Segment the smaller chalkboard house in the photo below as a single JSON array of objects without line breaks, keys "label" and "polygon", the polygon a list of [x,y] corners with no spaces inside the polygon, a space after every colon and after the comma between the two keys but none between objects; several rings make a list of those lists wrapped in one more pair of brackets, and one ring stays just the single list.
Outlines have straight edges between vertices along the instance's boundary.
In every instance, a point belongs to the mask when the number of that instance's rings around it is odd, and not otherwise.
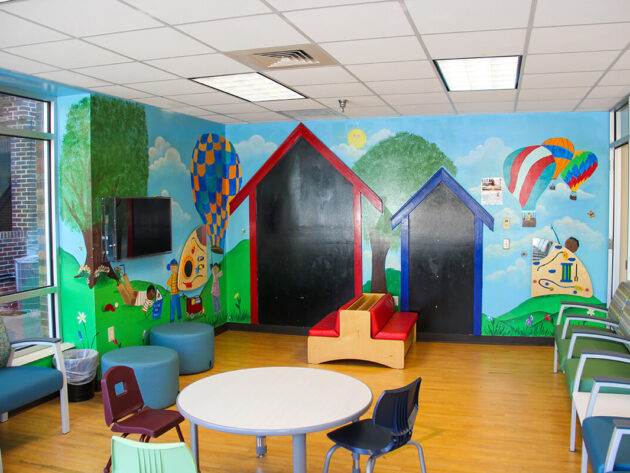
[{"label": "smaller chalkboard house", "polygon": [[419,333],[462,334],[481,335],[482,266],[483,258],[483,224],[493,231],[494,219],[444,168],[440,168],[392,217],[392,229],[401,225],[401,310],[419,313]]},{"label": "smaller chalkboard house", "polygon": [[327,314],[362,292],[362,228],[361,195],[382,213],[382,201],[371,189],[303,124],[299,124],[230,203],[230,210],[234,211],[245,199],[249,198],[251,323],[310,327]]}]

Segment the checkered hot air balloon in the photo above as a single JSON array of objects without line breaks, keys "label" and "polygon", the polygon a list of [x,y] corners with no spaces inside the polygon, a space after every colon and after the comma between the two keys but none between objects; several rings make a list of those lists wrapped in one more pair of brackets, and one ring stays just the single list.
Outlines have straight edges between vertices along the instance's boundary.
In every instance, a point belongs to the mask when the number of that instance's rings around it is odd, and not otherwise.
[{"label": "checkered hot air balloon", "polygon": [[508,189],[518,200],[521,206],[524,211],[534,211],[536,206],[537,201],[553,177],[556,167],[556,163],[552,154],[545,146],[529,146],[528,147],[520,148],[509,154],[504,162],[504,176]]},{"label": "checkered hot air balloon", "polygon": [[223,242],[229,219],[228,204],[240,189],[242,178],[240,160],[231,142],[224,137],[216,134],[205,134],[200,136],[193,151],[191,166],[191,185],[195,207],[205,225],[209,238],[209,244],[212,251],[219,254],[223,254]]},{"label": "checkered hot air balloon", "polygon": [[598,165],[598,161],[596,155],[589,151],[576,151],[573,158],[561,173],[561,177],[571,190],[570,199],[575,201],[577,198],[577,189],[588,179],[589,179],[596,169]]}]

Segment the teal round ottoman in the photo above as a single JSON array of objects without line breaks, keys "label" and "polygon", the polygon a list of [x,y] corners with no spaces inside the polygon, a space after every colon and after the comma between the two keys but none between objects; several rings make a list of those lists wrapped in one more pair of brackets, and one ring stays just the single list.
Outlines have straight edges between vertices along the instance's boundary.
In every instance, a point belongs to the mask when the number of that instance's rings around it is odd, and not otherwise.
[{"label": "teal round ottoman", "polygon": [[208,324],[196,322],[177,322],[154,326],[150,332],[150,342],[152,346],[159,346],[168,347],[176,351],[179,356],[179,374],[189,374],[202,372],[212,368],[214,361],[214,327]]},{"label": "teal round ottoman", "polygon": [[101,361],[102,374],[106,372],[111,366],[127,366],[133,369],[145,404],[153,409],[162,409],[174,404],[179,391],[179,361],[177,352],[167,347],[153,346],[131,346],[110,351],[103,355]]}]

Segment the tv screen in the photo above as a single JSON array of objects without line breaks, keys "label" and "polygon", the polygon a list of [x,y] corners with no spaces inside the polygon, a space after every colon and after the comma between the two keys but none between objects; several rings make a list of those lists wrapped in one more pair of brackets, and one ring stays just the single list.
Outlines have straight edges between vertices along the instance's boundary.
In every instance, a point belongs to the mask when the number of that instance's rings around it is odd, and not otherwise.
[{"label": "tv screen", "polygon": [[103,198],[103,219],[105,252],[109,260],[118,260],[170,252],[172,248],[171,215],[171,199],[162,197],[114,197],[112,198]]}]

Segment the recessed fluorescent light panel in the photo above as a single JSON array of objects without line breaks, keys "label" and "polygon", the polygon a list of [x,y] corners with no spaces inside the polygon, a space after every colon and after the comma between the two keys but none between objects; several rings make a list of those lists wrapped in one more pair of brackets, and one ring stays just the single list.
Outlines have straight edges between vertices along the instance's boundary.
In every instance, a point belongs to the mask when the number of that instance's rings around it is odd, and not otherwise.
[{"label": "recessed fluorescent light panel", "polygon": [[459,59],[445,59],[435,60],[436,65],[446,86],[449,91],[472,91],[483,90],[516,89],[518,81],[521,60],[521,56],[508,56],[504,57],[469,58]]},{"label": "recessed fluorescent light panel", "polygon": [[220,76],[193,78],[192,80],[202,84],[237,97],[253,102],[258,102],[278,100],[288,100],[305,98],[304,96],[259,73],[245,73]]}]

